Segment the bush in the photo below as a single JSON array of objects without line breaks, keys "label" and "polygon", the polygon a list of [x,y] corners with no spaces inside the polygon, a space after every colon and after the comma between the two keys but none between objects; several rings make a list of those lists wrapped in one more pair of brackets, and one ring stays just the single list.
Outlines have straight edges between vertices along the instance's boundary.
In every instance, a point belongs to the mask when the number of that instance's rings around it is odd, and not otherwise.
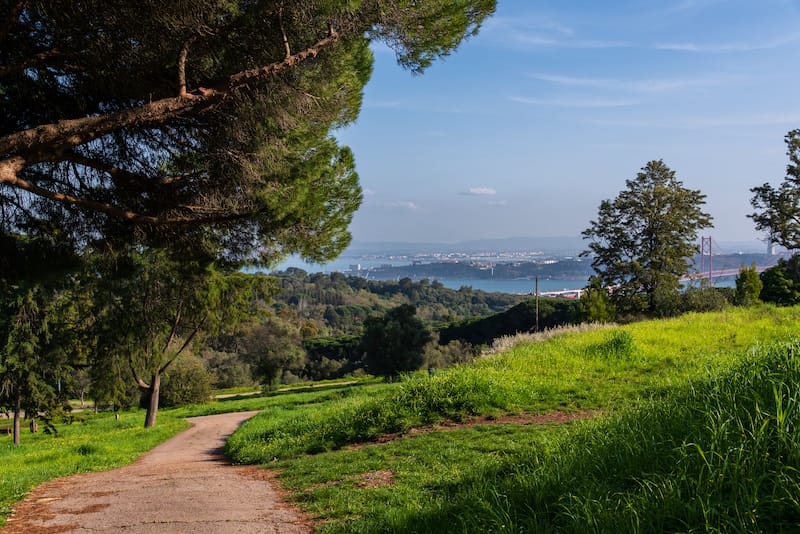
[{"label": "bush", "polygon": [[681,313],[696,312],[705,312],[720,311],[727,307],[734,301],[735,295],[732,288],[724,288],[702,287],[703,288],[690,287],[681,295],[680,306]]},{"label": "bush", "polygon": [[208,402],[211,396],[211,375],[205,368],[201,360],[194,356],[181,357],[174,362],[163,378],[161,386],[160,404],[165,407],[169,407]]},{"label": "bush", "polygon": [[438,339],[434,339],[426,345],[424,353],[424,366],[428,368],[434,368],[439,369],[461,364],[471,363],[479,353],[479,350],[474,347],[469,343],[458,340],[453,340],[445,345],[440,345]]}]

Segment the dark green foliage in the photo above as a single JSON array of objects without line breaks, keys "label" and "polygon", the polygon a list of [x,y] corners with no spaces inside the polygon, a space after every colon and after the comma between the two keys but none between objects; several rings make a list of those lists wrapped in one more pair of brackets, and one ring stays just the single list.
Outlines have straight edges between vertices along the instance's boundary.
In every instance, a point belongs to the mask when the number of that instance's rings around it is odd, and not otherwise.
[{"label": "dark green foliage", "polygon": [[372,316],[365,321],[362,343],[365,353],[365,363],[368,371],[373,374],[383,376],[394,377],[403,372],[418,370],[424,362],[423,350],[425,345],[431,340],[431,334],[424,324],[416,315],[416,309],[411,305],[402,305],[389,311],[382,317]]},{"label": "dark green foliage", "polygon": [[244,358],[251,366],[255,378],[263,384],[271,387],[277,385],[283,373],[287,371],[298,371],[303,368],[305,357],[305,352],[302,347],[302,341],[298,326],[286,320],[279,316],[269,315],[249,327],[240,342],[240,350]]},{"label": "dark green foliage", "polygon": [[744,265],[740,268],[740,272],[736,279],[736,288],[735,301],[737,305],[744,306],[750,306],[760,302],[759,297],[763,288],[763,283],[756,268],[756,264],[754,262],[749,268]]},{"label": "dark green foliage", "polygon": [[589,284],[582,294],[577,304],[575,311],[575,321],[579,323],[592,323],[596,322],[603,323],[614,322],[616,315],[616,310],[606,289],[602,287],[600,279],[594,275],[590,280]]},{"label": "dark green foliage", "polygon": [[754,220],[757,230],[765,231],[770,239],[790,250],[800,249],[800,130],[791,130],[785,137],[789,162],[784,180],[778,188],[766,183],[750,190],[754,195],[751,200],[751,204],[756,211],[748,216]]},{"label": "dark green foliage", "polygon": [[305,377],[311,380],[320,380],[338,378],[348,375],[363,367],[363,356],[364,350],[361,343],[361,336],[350,335],[313,338],[303,340],[303,346],[307,353],[306,365],[303,370]]},{"label": "dark green foliage", "polygon": [[161,388],[161,406],[170,407],[204,403],[209,401],[211,397],[211,376],[200,359],[194,356],[186,356],[177,360],[165,375]]},{"label": "dark green foliage", "polygon": [[760,277],[763,285],[759,298],[763,301],[787,306],[800,304],[800,255],[794,255],[789,260],[779,259],[777,265],[761,273]]},{"label": "dark green foliage", "polygon": [[364,87],[372,74],[371,42],[388,43],[403,67],[420,73],[436,58],[450,54],[494,12],[495,0],[357,1],[312,0],[299,2],[225,0],[156,2],[47,0],[39,2],[3,2],[0,47],[0,127],[0,233],[22,233],[34,220],[65,221],[69,234],[173,245],[182,239],[232,259],[251,258],[268,262],[293,251],[317,260],[333,259],[350,241],[347,226],[362,199],[352,152],[333,137],[330,132],[357,119]]},{"label": "dark green foliage", "polygon": [[[493,340],[503,336],[515,334],[521,332],[528,332],[535,329],[536,321],[535,300],[529,300],[515,306],[508,311],[476,319],[467,320],[439,329],[440,343],[446,344],[454,340],[462,340],[474,346],[491,344]],[[573,323],[575,315],[576,302],[571,300],[541,298],[539,304],[539,325],[541,330]]]},{"label": "dark green foliage", "polygon": [[426,346],[424,355],[425,361],[425,367],[431,370],[440,369],[456,365],[471,363],[478,357],[480,353],[479,349],[466,342],[459,340],[452,340],[446,344],[440,344],[438,340],[438,332],[432,341]]},{"label": "dark green foliage", "polygon": [[679,309],[679,313],[721,311],[726,307],[734,303],[735,295],[735,290],[732,288],[718,287],[689,287],[680,294]]},{"label": "dark green foliage", "polygon": [[204,350],[202,354],[206,367],[211,375],[212,386],[216,389],[223,389],[244,386],[251,386],[256,383],[253,377],[253,373],[251,365],[243,359],[239,353],[220,352],[209,350]]},{"label": "dark green foliage", "polygon": [[666,316],[676,313],[678,309],[679,278],[688,272],[690,260],[698,250],[695,243],[698,230],[711,226],[711,215],[700,211],[706,197],[698,190],[685,189],[674,173],[662,160],[648,162],[634,180],[626,180],[626,188],[613,200],[604,200],[600,206],[597,219],[583,233],[584,238],[590,239],[589,250],[581,254],[592,257],[592,264],[602,287],[613,287],[612,300],[620,313],[635,314],[641,313]]},{"label": "dark green foliage", "polygon": [[371,315],[384,312],[400,303],[407,303],[415,306],[420,317],[433,323],[441,323],[503,311],[527,298],[527,296],[485,292],[466,287],[456,290],[444,287],[441,283],[424,280],[415,282],[407,278],[396,281],[366,280],[356,276],[345,276],[339,273],[325,274],[308,274],[300,269],[293,268],[283,272],[273,273],[279,292],[275,297],[277,309],[287,306],[296,312],[298,317],[314,322],[321,334],[360,334],[365,319]]}]

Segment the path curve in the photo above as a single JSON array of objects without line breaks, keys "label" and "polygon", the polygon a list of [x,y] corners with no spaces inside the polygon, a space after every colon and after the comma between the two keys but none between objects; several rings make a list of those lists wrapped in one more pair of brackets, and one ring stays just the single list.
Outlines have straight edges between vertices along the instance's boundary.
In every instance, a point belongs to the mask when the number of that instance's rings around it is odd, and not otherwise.
[{"label": "path curve", "polygon": [[291,534],[312,532],[312,522],[285,503],[265,478],[252,468],[232,466],[221,453],[226,439],[240,424],[258,412],[242,412],[191,418],[192,427],[158,446],[133,464],[107,472],[82,474],[49,481],[35,488],[27,498],[17,505],[1,534],[49,534],[65,532],[184,533],[270,533]]}]

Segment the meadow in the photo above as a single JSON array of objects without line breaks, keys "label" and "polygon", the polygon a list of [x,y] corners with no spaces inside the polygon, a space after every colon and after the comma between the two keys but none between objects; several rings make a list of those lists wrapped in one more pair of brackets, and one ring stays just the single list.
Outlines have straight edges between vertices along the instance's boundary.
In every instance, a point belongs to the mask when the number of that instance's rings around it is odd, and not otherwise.
[{"label": "meadow", "polygon": [[[243,425],[228,441],[227,453],[238,463],[260,464],[279,472],[279,479],[295,502],[315,518],[320,532],[415,532],[742,531],[788,531],[800,524],[800,366],[792,339],[800,325],[800,309],[763,306],[556,335],[544,341],[524,342],[468,366],[408,376],[395,383],[335,384],[162,411],[156,431],[141,430],[142,414],[127,412],[119,422],[103,415],[64,428],[58,437],[26,434],[19,449],[0,437],[0,504],[4,511],[36,482],[71,472],[108,467],[127,460],[179,429],[185,416],[255,409],[264,411]],[[535,414],[555,414],[572,422],[533,424]],[[139,449],[111,458],[124,443],[129,449],[139,442]],[[117,428],[128,435],[115,439]]]}]

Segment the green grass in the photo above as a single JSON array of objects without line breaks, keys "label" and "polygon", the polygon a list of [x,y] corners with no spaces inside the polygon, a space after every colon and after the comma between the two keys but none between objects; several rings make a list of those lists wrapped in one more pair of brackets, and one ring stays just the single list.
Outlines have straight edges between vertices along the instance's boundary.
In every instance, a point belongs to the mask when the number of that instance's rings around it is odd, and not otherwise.
[{"label": "green grass", "polygon": [[[281,471],[281,481],[319,522],[322,532],[394,532],[663,531],[788,531],[800,523],[797,452],[800,404],[800,373],[792,351],[752,349],[799,333],[800,309],[764,306],[557,336],[544,342],[521,345],[468,366],[410,376],[397,383],[326,384],[161,411],[156,429],[142,430],[143,412],[123,412],[118,422],[112,414],[88,415],[85,422],[59,426],[59,436],[24,433],[21,447],[13,447],[10,437],[0,436],[0,522],[14,503],[39,482],[77,472],[106,469],[128,463],[185,426],[184,417],[245,410],[263,410],[262,414],[244,424],[228,443],[228,451],[238,463],[264,463]],[[449,421],[467,421],[471,415],[592,410],[603,417],[559,425],[481,425],[416,434],[385,443],[375,441],[381,435]]]},{"label": "green grass", "polygon": [[[557,426],[478,426],[348,450],[292,459],[275,464],[285,485],[292,489],[300,503],[321,521],[319,532],[782,532],[797,531],[800,517],[800,344],[765,349],[734,369],[711,379],[676,388],[664,397],[629,406],[613,416]],[[377,473],[385,484],[370,484]]]},{"label": "green grass", "polygon": [[764,307],[751,310],[734,309],[715,314],[691,314],[668,321],[653,321],[616,328],[559,336],[542,343],[521,345],[507,352],[480,360],[475,364],[441,371],[430,377],[425,373],[417,373],[396,384],[379,389],[349,389],[346,395],[321,404],[292,405],[290,410],[279,404],[265,410],[242,426],[228,442],[227,451],[235,461],[242,463],[262,463],[303,454],[335,450],[347,444],[370,441],[385,433],[402,432],[413,427],[450,419],[458,420],[466,416],[512,412],[535,412],[592,410],[603,411],[614,410],[638,399],[658,397],[676,386],[698,377],[710,376],[740,361],[742,351],[760,341],[786,337],[800,321],[800,308],[782,309]]},{"label": "green grass", "polygon": [[[797,442],[784,437],[797,435],[795,397],[800,388],[794,354],[779,350],[764,354],[753,346],[791,337],[800,327],[800,309],[764,308],[691,316],[555,338],[544,343],[524,345],[466,367],[441,372],[430,378],[421,374],[365,395],[357,391],[322,404],[269,409],[243,426],[228,443],[229,451],[237,461],[266,464],[281,471],[281,478],[301,505],[319,519],[322,532],[414,532],[663,531],[749,531],[754,524],[765,531],[787,529],[798,521]],[[347,451],[347,443],[367,442],[385,432],[395,432],[433,422],[485,413],[569,411],[591,409],[610,414],[597,420],[546,426],[496,425],[430,433]]]}]

